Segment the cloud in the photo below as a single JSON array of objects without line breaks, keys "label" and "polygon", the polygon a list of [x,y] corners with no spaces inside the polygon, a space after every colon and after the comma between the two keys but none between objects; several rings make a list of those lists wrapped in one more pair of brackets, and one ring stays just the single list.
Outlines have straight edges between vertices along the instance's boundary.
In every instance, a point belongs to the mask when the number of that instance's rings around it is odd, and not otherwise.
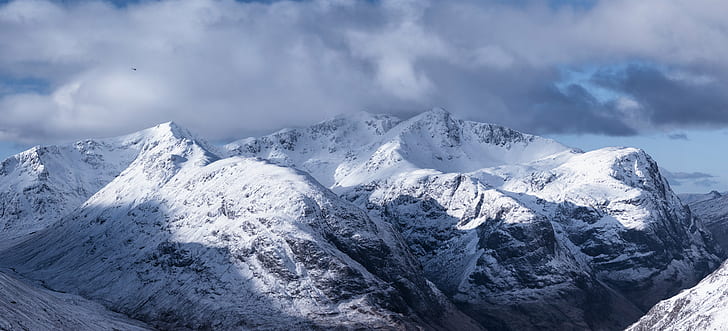
[{"label": "cloud", "polygon": [[679,179],[697,179],[712,178],[716,176],[714,176],[706,173],[700,172],[668,172],[670,178]]},{"label": "cloud", "polygon": [[707,173],[701,172],[672,172],[661,168],[661,171],[671,184],[676,186],[680,186],[684,185],[691,184],[704,187],[715,187],[721,183],[715,180],[716,176]]},{"label": "cloud", "polygon": [[[212,139],[234,138],[322,120],[338,113],[365,110],[406,114],[440,105],[464,118],[500,123],[533,133],[595,133],[626,136],[661,127],[727,125],[725,88],[728,81],[728,4],[717,0],[584,1],[572,6],[562,1],[446,1],[368,1],[340,0],[245,2],[204,0],[194,1],[141,1],[119,6],[105,1],[56,2],[29,0],[0,4],[0,139],[27,142],[41,142],[121,134],[172,119]],[[588,83],[563,83],[563,68],[597,67]],[[595,87],[613,91],[615,98],[605,100]],[[642,67],[619,66],[636,61],[655,65]]]},{"label": "cloud", "polygon": [[668,138],[672,140],[685,140],[685,141],[689,140],[687,134],[683,133],[671,133],[673,134],[668,134]]},{"label": "cloud", "polygon": [[603,86],[631,96],[643,108],[642,112],[649,124],[662,127],[682,127],[688,125],[723,126],[728,124],[728,96],[725,92],[728,88],[728,80],[719,79],[709,76],[683,72],[673,73],[650,66],[640,65],[631,65],[617,72],[598,72],[593,79],[596,83]]},{"label": "cloud", "polygon": [[694,182],[695,184],[696,185],[712,189],[722,184],[718,181],[709,179],[701,179],[703,180],[698,180]]}]

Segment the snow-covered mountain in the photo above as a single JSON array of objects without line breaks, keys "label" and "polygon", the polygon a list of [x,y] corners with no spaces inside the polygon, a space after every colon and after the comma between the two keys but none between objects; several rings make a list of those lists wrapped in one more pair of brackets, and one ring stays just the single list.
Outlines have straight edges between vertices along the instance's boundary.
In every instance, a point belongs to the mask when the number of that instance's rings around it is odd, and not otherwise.
[{"label": "snow-covered mountain", "polygon": [[628,331],[648,331],[655,330],[674,331],[691,330],[720,331],[728,329],[728,262],[724,262],[720,268],[701,281],[698,285],[671,298],[658,303],[643,317],[636,323],[628,328]]},{"label": "snow-covered mountain", "polygon": [[707,194],[685,194],[680,196],[681,200],[688,205],[693,213],[700,218],[713,235],[715,239],[725,250],[728,249],[728,192],[724,193],[720,193],[715,190]]},{"label": "snow-covered mountain", "polygon": [[12,271],[0,271],[0,330],[127,330],[132,331],[152,330],[150,327],[138,321],[131,320],[120,314],[109,311],[99,304],[87,300],[75,295],[50,291],[38,285],[11,276]]},{"label": "snow-covered mountain", "polygon": [[418,169],[435,169],[445,172],[469,172],[487,167],[532,161],[557,153],[570,153],[570,149],[552,140],[525,134],[501,126],[453,119],[447,111],[435,109],[403,121],[389,115],[375,115],[364,112],[320,123],[309,128],[297,129],[285,129],[268,136],[243,139],[225,146],[231,155],[260,157],[278,164],[296,167],[309,173],[324,185],[338,191],[337,188],[348,188]]},{"label": "snow-covered mountain", "polygon": [[[89,139],[66,145],[37,146],[29,150],[10,157],[0,164],[0,250],[11,246],[26,235],[43,229],[85,202],[88,198],[109,183],[131,164],[145,144],[156,144],[168,138],[163,136],[157,136],[160,131],[178,130],[191,137],[192,134],[172,123],[165,123],[155,127],[125,136],[107,139]],[[206,144],[206,148],[212,149],[216,148]]]},{"label": "snow-covered mountain", "polygon": [[59,221],[32,235],[0,256],[0,264],[11,267],[30,279],[41,280],[50,288],[80,295],[160,328],[225,329],[250,329],[371,328],[480,329],[478,325],[461,313],[422,275],[419,263],[410,253],[405,243],[389,224],[368,217],[364,212],[327,190],[305,173],[256,160],[236,157],[220,159],[214,150],[173,124],[165,124],[146,131],[133,161],[105,186]]},{"label": "snow-covered mountain", "polygon": [[721,193],[717,191],[711,191],[711,192],[704,194],[687,193],[679,194],[679,197],[683,203],[688,205],[699,202],[716,199],[722,197],[725,193]]},{"label": "snow-covered mountain", "polygon": [[340,118],[303,129],[284,130],[266,137],[245,139],[225,146],[231,154],[257,157],[305,170],[348,200],[367,210],[370,216],[390,222],[400,231],[424,267],[424,274],[464,310],[485,326],[500,329],[617,329],[635,320],[656,302],[690,286],[718,265],[719,253],[705,230],[681,204],[649,155],[634,148],[609,148],[585,153],[565,147],[553,141],[493,125],[454,119],[450,114],[438,108],[405,121],[388,116],[362,114],[353,118]]},{"label": "snow-covered mountain", "polygon": [[584,153],[546,139],[496,125],[459,120],[440,108],[403,120],[387,115],[358,114],[299,129],[286,129],[267,136],[240,140],[219,150],[171,122],[124,137],[83,141],[73,145],[40,147],[7,159],[0,168],[0,192],[2,196],[0,264],[52,289],[78,295],[156,327],[203,329],[472,329],[615,330],[631,324],[655,303],[695,284],[718,265],[720,253],[702,225],[677,198],[651,158],[638,148],[608,148]]}]

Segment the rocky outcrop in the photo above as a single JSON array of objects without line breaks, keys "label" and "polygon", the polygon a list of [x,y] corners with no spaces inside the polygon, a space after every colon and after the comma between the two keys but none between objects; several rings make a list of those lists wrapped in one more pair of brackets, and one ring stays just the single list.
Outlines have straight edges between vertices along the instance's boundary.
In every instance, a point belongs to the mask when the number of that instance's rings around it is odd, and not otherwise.
[{"label": "rocky outcrop", "polygon": [[609,148],[585,153],[565,147],[555,142],[494,125],[457,120],[442,110],[434,110],[391,126],[359,140],[368,142],[363,149],[347,149],[344,158],[333,154],[319,155],[308,151],[332,149],[336,140],[355,140],[341,137],[364,135],[359,131],[347,130],[357,124],[338,125],[339,130],[298,129],[296,140],[284,145],[274,143],[274,136],[247,139],[243,145],[267,142],[266,149],[247,149],[246,155],[257,156],[297,167],[325,162],[333,172],[313,172],[314,176],[333,179],[331,188],[369,213],[371,217],[389,222],[400,232],[424,267],[425,275],[465,311],[484,325],[496,329],[620,329],[634,321],[658,301],[694,284],[718,265],[720,253],[704,228],[682,205],[660,173],[657,164],[643,151],[630,148]]}]

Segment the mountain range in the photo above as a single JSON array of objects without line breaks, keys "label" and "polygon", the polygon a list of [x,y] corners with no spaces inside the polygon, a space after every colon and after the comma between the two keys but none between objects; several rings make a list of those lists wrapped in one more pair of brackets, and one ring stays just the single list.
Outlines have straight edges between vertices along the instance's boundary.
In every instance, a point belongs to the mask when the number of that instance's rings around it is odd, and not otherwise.
[{"label": "mountain range", "polygon": [[[5,267],[0,290],[10,293],[21,284],[39,298],[62,295],[78,297],[83,306],[97,304],[85,316],[108,324],[129,323],[139,328],[180,329],[269,329],[586,330],[617,330],[631,325],[656,303],[694,285],[719,265],[724,255],[703,220],[682,203],[649,155],[637,148],[608,148],[586,152],[500,126],[457,119],[440,108],[407,119],[364,113],[340,117],[304,128],[285,129],[266,136],[242,139],[224,146],[213,146],[171,121],[124,137],[86,140],[67,145],[37,147],[9,158],[0,164],[0,267]],[[58,304],[58,315],[68,319],[74,309]]]}]

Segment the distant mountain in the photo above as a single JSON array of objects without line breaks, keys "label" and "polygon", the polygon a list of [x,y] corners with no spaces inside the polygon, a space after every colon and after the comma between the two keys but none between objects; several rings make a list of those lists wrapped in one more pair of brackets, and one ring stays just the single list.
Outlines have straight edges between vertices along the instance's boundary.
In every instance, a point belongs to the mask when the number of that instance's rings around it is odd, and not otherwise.
[{"label": "distant mountain", "polygon": [[388,115],[356,114],[297,129],[286,129],[264,137],[242,139],[219,149],[171,122],[124,137],[83,141],[72,145],[38,147],[5,160],[0,167],[0,264],[51,289],[77,295],[161,329],[273,329],[578,330],[614,330],[624,328],[642,316],[653,304],[691,286],[717,267],[722,255],[704,227],[673,193],[653,159],[637,148],[608,148],[584,153],[549,140],[500,126],[456,119],[440,108],[404,120]]},{"label": "distant mountain", "polygon": [[689,205],[694,203],[701,202],[718,198],[722,197],[726,193],[721,193],[717,191],[712,191],[705,194],[693,194],[689,193],[685,194],[679,194],[679,198],[680,198],[682,202]]},{"label": "distant mountain", "polygon": [[720,193],[715,190],[707,194],[690,194],[680,195],[681,200],[686,203],[694,214],[700,218],[713,235],[716,241],[722,246],[724,250],[728,250],[728,193]]},{"label": "distant mountain", "polygon": [[469,172],[500,165],[525,163],[559,153],[570,153],[572,150],[552,140],[522,133],[500,126],[482,123],[454,120],[449,113],[441,109],[435,109],[404,121],[390,115],[375,115],[363,112],[352,116],[341,117],[303,129],[286,129],[264,137],[243,139],[225,146],[230,155],[259,157],[281,165],[292,166],[308,172],[324,185],[333,189],[348,188],[407,172],[422,169],[433,169],[445,172]]},{"label": "distant mountain", "polygon": [[305,170],[339,194],[368,211],[370,216],[390,222],[399,230],[424,267],[425,275],[470,315],[487,327],[498,329],[619,329],[634,321],[658,301],[694,284],[719,264],[719,252],[701,224],[694,219],[672,191],[653,160],[641,150],[629,148],[609,148],[586,153],[563,146],[557,142],[494,125],[458,120],[439,108],[404,121],[390,116],[364,114],[320,123],[309,128],[284,130],[265,137],[244,139],[225,147],[233,155],[253,156]]}]

